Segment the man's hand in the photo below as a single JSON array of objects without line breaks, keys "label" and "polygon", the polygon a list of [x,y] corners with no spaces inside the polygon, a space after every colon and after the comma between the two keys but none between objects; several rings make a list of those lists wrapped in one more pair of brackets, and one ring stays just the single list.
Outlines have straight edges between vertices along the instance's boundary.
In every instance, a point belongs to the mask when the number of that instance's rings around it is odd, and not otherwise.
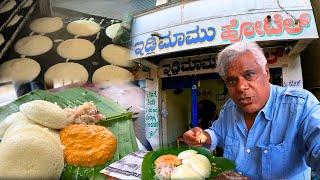
[{"label": "man's hand", "polygon": [[211,139],[209,134],[201,129],[202,128],[196,127],[187,131],[183,134],[184,142],[189,145],[192,146],[198,147],[201,146],[206,143],[207,144],[211,144]]}]

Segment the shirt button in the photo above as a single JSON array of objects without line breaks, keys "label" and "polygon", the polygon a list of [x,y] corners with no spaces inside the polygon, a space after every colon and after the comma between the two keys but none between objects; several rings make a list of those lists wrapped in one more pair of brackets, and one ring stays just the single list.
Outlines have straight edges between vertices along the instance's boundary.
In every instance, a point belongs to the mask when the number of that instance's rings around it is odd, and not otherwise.
[{"label": "shirt button", "polygon": [[249,153],[250,153],[250,149],[247,149],[246,152]]},{"label": "shirt button", "polygon": [[264,150],[264,153],[267,154],[269,152],[266,150]]}]

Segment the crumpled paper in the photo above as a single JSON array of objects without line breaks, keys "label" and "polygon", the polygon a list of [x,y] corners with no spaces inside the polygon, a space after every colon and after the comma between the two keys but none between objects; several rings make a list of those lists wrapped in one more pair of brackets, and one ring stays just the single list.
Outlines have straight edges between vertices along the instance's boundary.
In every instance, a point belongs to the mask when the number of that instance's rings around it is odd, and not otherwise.
[{"label": "crumpled paper", "polygon": [[148,151],[140,150],[139,151],[132,153],[113,163],[108,166],[102,170],[100,172],[110,177],[113,177],[119,179],[133,180],[134,179],[141,179],[141,168],[144,156],[145,156]]}]

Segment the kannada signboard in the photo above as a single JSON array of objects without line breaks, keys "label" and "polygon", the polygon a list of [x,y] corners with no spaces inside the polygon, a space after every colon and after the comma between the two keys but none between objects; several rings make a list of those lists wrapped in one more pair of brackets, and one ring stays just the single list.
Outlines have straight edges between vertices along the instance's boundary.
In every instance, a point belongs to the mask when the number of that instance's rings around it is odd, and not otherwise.
[{"label": "kannada signboard", "polygon": [[153,81],[147,80],[146,81],[146,87],[147,85],[145,96],[145,122],[146,128],[145,126],[147,140],[148,140],[153,148],[154,148],[159,146],[159,123],[158,96],[158,83],[159,82],[154,79]]},{"label": "kannada signboard", "polygon": [[[217,73],[216,64],[216,54],[214,53],[209,53],[211,54],[206,54],[190,56],[174,58],[166,59],[160,61],[158,71],[158,76],[162,78],[178,76],[192,75],[201,74],[213,73]],[[264,49],[264,54],[266,58],[269,65],[277,65],[278,59],[284,56],[284,47],[276,47],[278,48],[268,49]]]},{"label": "kannada signboard", "polygon": [[176,26],[154,31],[160,34],[160,38],[155,36],[151,36],[151,32],[133,37],[133,41],[131,55],[133,59],[135,59],[167,53],[191,49],[227,44],[242,41],[259,41],[280,40],[299,39],[318,38],[318,35],[312,10],[308,10],[304,11],[290,11],[291,14],[299,20],[297,22],[284,12],[268,12],[251,14],[247,14],[210,19]]},{"label": "kannada signboard", "polygon": [[201,55],[190,57],[183,57],[164,60],[161,61],[159,65],[158,73],[159,77],[168,77],[179,76],[190,75],[199,74],[212,73],[216,72],[216,63],[214,54],[207,54],[205,55]]}]

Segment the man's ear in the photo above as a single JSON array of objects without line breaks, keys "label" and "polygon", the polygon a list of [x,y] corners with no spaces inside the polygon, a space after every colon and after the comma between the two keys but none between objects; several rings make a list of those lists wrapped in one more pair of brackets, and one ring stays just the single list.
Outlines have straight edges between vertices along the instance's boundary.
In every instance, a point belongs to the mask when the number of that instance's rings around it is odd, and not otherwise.
[{"label": "man's ear", "polygon": [[270,80],[270,72],[268,67],[266,65],[265,70],[266,74],[267,72],[266,76],[267,75],[269,82]]}]

